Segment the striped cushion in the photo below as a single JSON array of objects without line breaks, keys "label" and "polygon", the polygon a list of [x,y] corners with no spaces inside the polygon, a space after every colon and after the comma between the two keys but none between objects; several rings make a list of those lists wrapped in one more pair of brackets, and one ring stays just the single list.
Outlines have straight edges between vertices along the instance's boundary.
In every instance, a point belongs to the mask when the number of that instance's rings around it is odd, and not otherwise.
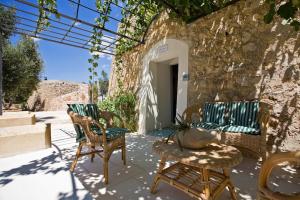
[{"label": "striped cushion", "polygon": [[[107,140],[112,140],[117,138],[129,132],[128,129],[123,128],[119,128],[115,127],[116,128],[107,128],[106,131],[106,136]],[[98,135],[102,135],[101,131],[102,130],[98,128],[94,128],[93,131],[95,131]]]},{"label": "striped cushion", "polygon": [[[80,104],[68,104],[68,107],[72,109],[73,112],[77,113],[82,116],[87,116],[91,117],[96,120],[98,121],[99,119],[99,115],[98,108],[96,104],[86,104],[88,105]],[[85,140],[85,136],[83,131],[78,124],[74,124],[74,128],[76,132],[76,141],[79,142]]]},{"label": "striped cushion", "polygon": [[95,104],[87,104],[86,106],[86,110],[87,116],[92,117],[94,120],[99,121],[100,115],[98,106]]},{"label": "striped cushion", "polygon": [[225,109],[226,111],[225,103],[205,103],[204,107],[203,118],[203,122],[213,123],[221,125],[225,124]]},{"label": "striped cushion", "polygon": [[210,130],[211,129],[218,129],[222,127],[222,126],[219,125],[219,124],[207,122],[199,122],[201,123],[196,123],[192,124],[192,127],[198,128],[202,128]]},{"label": "striped cushion", "polygon": [[242,126],[228,125],[230,126],[226,126],[222,128],[223,131],[228,132],[236,132],[249,134],[254,135],[259,135],[259,131],[260,133],[259,129],[248,127]]},{"label": "striped cushion", "polygon": [[71,108],[73,112],[77,113],[82,116],[87,116],[86,110],[85,109],[85,105],[83,104],[68,104],[69,108]]},{"label": "striped cushion", "polygon": [[242,126],[257,129],[259,129],[258,116],[259,106],[259,102],[255,101],[251,102],[236,102],[228,103],[229,119],[229,125]]}]

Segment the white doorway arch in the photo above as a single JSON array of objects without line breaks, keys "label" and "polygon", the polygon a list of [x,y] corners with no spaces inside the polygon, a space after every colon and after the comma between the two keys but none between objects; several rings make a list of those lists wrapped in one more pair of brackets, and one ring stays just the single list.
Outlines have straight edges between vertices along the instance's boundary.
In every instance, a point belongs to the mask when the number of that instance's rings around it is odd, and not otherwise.
[{"label": "white doorway arch", "polygon": [[166,72],[165,67],[174,64],[178,64],[178,78],[177,99],[176,112],[181,114],[187,106],[188,68],[188,61],[189,49],[188,44],[182,41],[174,39],[165,39],[160,41],[152,47],[144,57],[142,61],[141,78],[141,87],[139,91],[139,97],[140,101],[139,108],[139,133],[145,134],[147,131],[163,127],[166,123],[166,119],[162,118],[168,118],[169,113],[165,106],[161,106],[164,100],[164,105],[167,105],[166,102],[168,90],[163,89],[168,87],[168,81],[170,78]]}]

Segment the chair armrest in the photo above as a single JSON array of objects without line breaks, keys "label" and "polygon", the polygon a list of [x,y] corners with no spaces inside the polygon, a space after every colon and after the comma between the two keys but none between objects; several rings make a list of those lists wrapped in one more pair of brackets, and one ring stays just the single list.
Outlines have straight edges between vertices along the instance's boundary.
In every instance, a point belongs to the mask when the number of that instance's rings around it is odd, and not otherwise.
[{"label": "chair armrest", "polygon": [[258,185],[259,189],[259,195],[261,195],[274,200],[298,200],[300,199],[300,195],[299,194],[291,196],[277,192],[274,192],[269,189],[267,185],[268,179],[271,173],[273,168],[277,165],[284,162],[295,162],[300,165],[300,151],[295,151],[297,152],[288,152],[276,154],[272,155],[269,159],[266,160],[262,166],[259,176],[259,181]]},{"label": "chair armrest", "polygon": [[123,119],[118,115],[112,112],[108,111],[100,111],[100,118],[104,119],[106,122],[107,127],[113,126],[112,125],[114,122],[114,117],[118,119],[119,120],[121,124],[121,128],[124,128],[125,126]]},{"label": "chair armrest", "polygon": [[92,137],[99,137],[98,135],[94,133],[92,129],[91,131],[91,127],[90,124],[96,125],[101,131],[101,132],[103,136],[102,139],[103,137],[103,141],[102,141],[105,146],[107,144],[106,135],[106,131],[105,127],[95,120],[90,117],[89,118],[88,116],[87,121],[88,132],[93,132],[93,135]]},{"label": "chair armrest", "polygon": [[195,104],[191,106],[186,108],[182,114],[182,116],[185,122],[189,123],[190,125],[192,122],[194,114],[195,115],[199,117],[199,120],[201,120],[202,116],[202,109],[200,104]]},{"label": "chair armrest", "polygon": [[258,121],[260,126],[260,130],[261,138],[260,142],[262,159],[265,160],[267,156],[267,146],[266,142],[267,138],[267,132],[269,127],[270,113],[272,109],[272,107],[271,105],[264,102],[260,102],[258,117]]},{"label": "chair armrest", "polygon": [[258,116],[259,123],[261,127],[260,128],[262,132],[261,134],[265,134],[266,136],[266,132],[268,128],[269,124],[270,114],[271,109],[272,111],[272,106],[266,103],[262,102],[260,102],[259,117]]}]

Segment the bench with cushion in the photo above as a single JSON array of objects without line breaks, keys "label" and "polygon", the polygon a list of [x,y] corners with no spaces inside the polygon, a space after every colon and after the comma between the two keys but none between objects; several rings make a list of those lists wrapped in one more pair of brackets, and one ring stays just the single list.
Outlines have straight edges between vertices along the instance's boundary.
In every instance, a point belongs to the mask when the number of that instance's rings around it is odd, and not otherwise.
[{"label": "bench with cushion", "polygon": [[237,102],[223,102],[205,103],[204,106],[198,105],[194,105],[186,109],[183,114],[184,119],[193,127],[198,127],[211,130],[218,130],[221,134],[221,142],[239,147],[249,153],[255,153],[253,154],[265,158],[266,148],[266,133],[268,125],[269,115],[269,107],[264,103],[257,101],[239,101]]}]

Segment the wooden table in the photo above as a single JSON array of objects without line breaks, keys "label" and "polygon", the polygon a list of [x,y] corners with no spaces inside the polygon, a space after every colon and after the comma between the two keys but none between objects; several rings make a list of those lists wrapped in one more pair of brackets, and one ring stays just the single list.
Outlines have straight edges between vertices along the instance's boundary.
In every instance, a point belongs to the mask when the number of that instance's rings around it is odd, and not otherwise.
[{"label": "wooden table", "polygon": [[[242,160],[242,155],[240,151],[234,147],[221,144],[211,144],[208,146],[199,150],[195,150],[183,149],[182,152],[176,143],[166,143],[162,141],[158,141],[153,144],[153,150],[161,156],[158,172],[155,177],[150,192],[155,193],[159,181],[162,181],[171,185],[185,192],[191,196],[198,199],[204,199],[206,200],[217,199],[226,187],[228,186],[232,199],[236,200],[237,198],[233,185],[230,179],[229,172],[230,168],[239,164]],[[165,168],[166,160],[178,161],[169,167]]]}]

